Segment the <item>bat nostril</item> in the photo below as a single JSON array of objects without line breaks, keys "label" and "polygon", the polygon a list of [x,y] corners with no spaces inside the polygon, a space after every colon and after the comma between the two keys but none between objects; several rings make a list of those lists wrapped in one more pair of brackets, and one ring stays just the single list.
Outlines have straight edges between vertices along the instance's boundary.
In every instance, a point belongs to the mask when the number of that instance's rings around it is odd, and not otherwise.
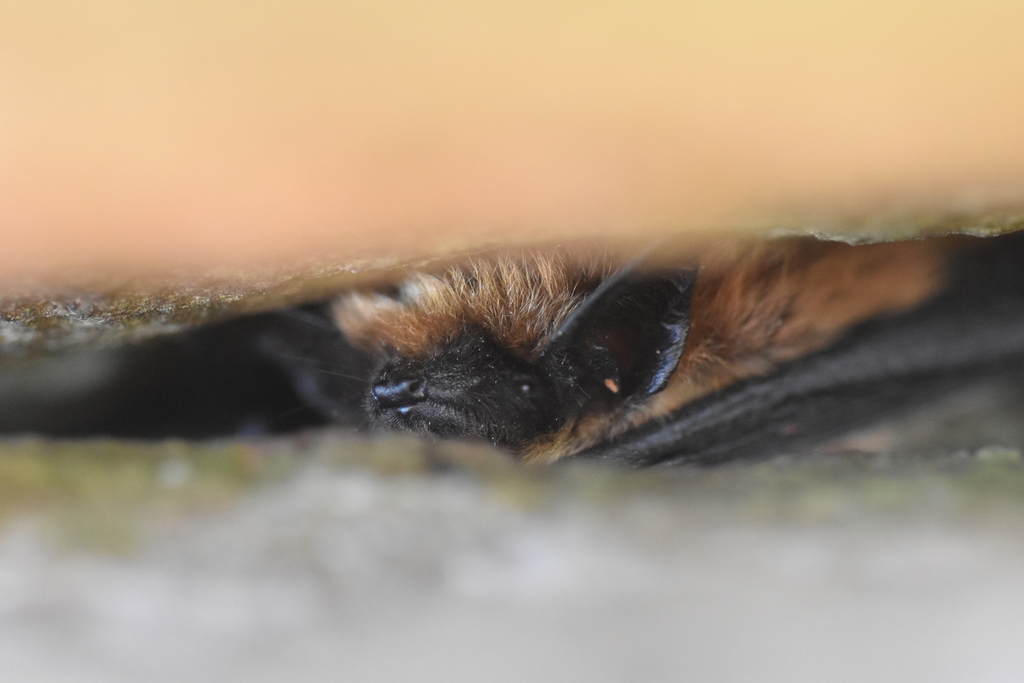
[{"label": "bat nostril", "polygon": [[371,389],[371,394],[378,405],[382,408],[399,408],[409,406],[425,400],[425,381],[421,378],[401,378],[381,381],[374,384]]}]

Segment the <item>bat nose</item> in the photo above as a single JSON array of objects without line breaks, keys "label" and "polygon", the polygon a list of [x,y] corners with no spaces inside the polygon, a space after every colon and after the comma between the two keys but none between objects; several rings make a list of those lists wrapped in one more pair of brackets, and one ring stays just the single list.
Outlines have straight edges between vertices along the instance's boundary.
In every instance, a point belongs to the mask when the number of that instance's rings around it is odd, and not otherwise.
[{"label": "bat nose", "polygon": [[380,381],[372,385],[371,394],[380,408],[403,408],[420,402],[425,399],[425,381],[421,378],[400,378]]}]

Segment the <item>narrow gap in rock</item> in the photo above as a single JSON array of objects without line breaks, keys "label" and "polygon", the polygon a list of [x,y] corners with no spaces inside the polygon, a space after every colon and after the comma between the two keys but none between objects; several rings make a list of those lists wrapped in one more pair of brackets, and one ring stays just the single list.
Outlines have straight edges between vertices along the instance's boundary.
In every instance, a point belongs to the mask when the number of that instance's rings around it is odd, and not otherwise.
[{"label": "narrow gap in rock", "polygon": [[60,437],[105,436],[135,438],[198,438],[279,433],[324,424],[326,420],[297,397],[292,380],[257,347],[254,329],[260,327],[260,315],[202,328],[136,345],[71,351],[0,370],[0,434],[36,434]]}]

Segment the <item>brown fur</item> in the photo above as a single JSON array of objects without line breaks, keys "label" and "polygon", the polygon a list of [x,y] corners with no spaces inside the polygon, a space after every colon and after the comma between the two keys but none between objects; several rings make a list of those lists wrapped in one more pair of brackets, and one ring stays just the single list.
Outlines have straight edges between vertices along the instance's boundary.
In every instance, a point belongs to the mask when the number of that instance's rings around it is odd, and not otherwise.
[{"label": "brown fur", "polygon": [[597,259],[565,253],[541,253],[528,258],[508,256],[474,260],[463,267],[451,268],[437,275],[421,273],[413,275],[402,284],[397,299],[376,293],[356,293],[337,299],[333,309],[336,322],[351,341],[366,348],[390,346],[406,356],[416,357],[427,353],[439,343],[456,335],[469,325],[486,328],[499,343],[525,357],[531,357],[572,310],[611,270],[611,264]]},{"label": "brown fur", "polygon": [[[736,243],[708,251],[701,256],[691,306],[691,326],[682,360],[668,387],[640,408],[628,413],[590,416],[530,446],[524,455],[531,461],[555,460],[673,409],[742,378],[766,372],[777,364],[829,345],[848,327],[866,319],[908,309],[932,295],[940,287],[948,241],[936,240],[857,246],[803,238],[759,243]],[[546,339],[613,267],[606,261],[547,252],[526,258],[509,256],[479,260],[437,275],[417,274],[405,282],[397,299],[377,294],[350,294],[338,300],[333,308],[339,326],[354,343],[370,348],[386,344],[411,357],[429,353],[432,347],[473,324],[486,328],[502,344],[527,358],[536,354]]]},{"label": "brown fur", "polygon": [[871,318],[906,310],[930,297],[940,288],[949,241],[935,240],[855,246],[809,239],[795,239],[757,244],[731,245],[705,255],[700,261],[700,269],[691,304],[691,327],[681,362],[668,387],[636,411],[616,416],[590,416],[533,445],[525,455],[530,460],[547,462],[578,451],[743,378],[765,373],[779,363],[825,347],[852,325]]}]

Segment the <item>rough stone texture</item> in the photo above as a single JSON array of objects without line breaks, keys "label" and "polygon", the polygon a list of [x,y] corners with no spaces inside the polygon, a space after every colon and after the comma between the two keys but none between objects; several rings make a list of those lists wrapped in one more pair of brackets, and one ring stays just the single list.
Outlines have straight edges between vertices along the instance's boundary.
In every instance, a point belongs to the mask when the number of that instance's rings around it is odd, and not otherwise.
[{"label": "rough stone texture", "polygon": [[178,332],[195,326],[249,313],[257,312],[322,298],[343,288],[352,278],[351,269],[376,269],[368,264],[329,268],[310,264],[302,267],[282,268],[259,272],[234,273],[232,277],[199,276],[184,273],[161,282],[138,279],[128,282],[94,282],[88,287],[54,284],[36,291],[7,292],[0,299],[0,363],[76,347],[100,347],[140,341],[156,335]]},{"label": "rough stone texture", "polygon": [[[458,241],[434,249],[402,256],[334,260],[323,256],[258,268],[225,268],[215,272],[186,270],[118,277],[55,275],[34,284],[0,282],[0,365],[69,348],[109,346],[142,340],[241,315],[323,299],[357,283],[394,280],[399,273],[429,264],[465,258],[467,253],[484,253],[511,248],[519,251],[550,246],[535,241],[519,244],[513,234],[502,243],[479,241],[470,249]],[[617,234],[562,239],[558,244],[635,254],[638,245],[658,243],[657,255],[670,261],[675,255],[685,259],[709,240],[809,234],[825,239],[859,243],[951,234],[986,236],[1021,230],[1024,220],[1019,203],[985,209],[924,211],[917,209],[852,213],[779,215],[747,223],[742,231],[721,230],[709,234],[675,229],[647,230],[642,236]]]}]

